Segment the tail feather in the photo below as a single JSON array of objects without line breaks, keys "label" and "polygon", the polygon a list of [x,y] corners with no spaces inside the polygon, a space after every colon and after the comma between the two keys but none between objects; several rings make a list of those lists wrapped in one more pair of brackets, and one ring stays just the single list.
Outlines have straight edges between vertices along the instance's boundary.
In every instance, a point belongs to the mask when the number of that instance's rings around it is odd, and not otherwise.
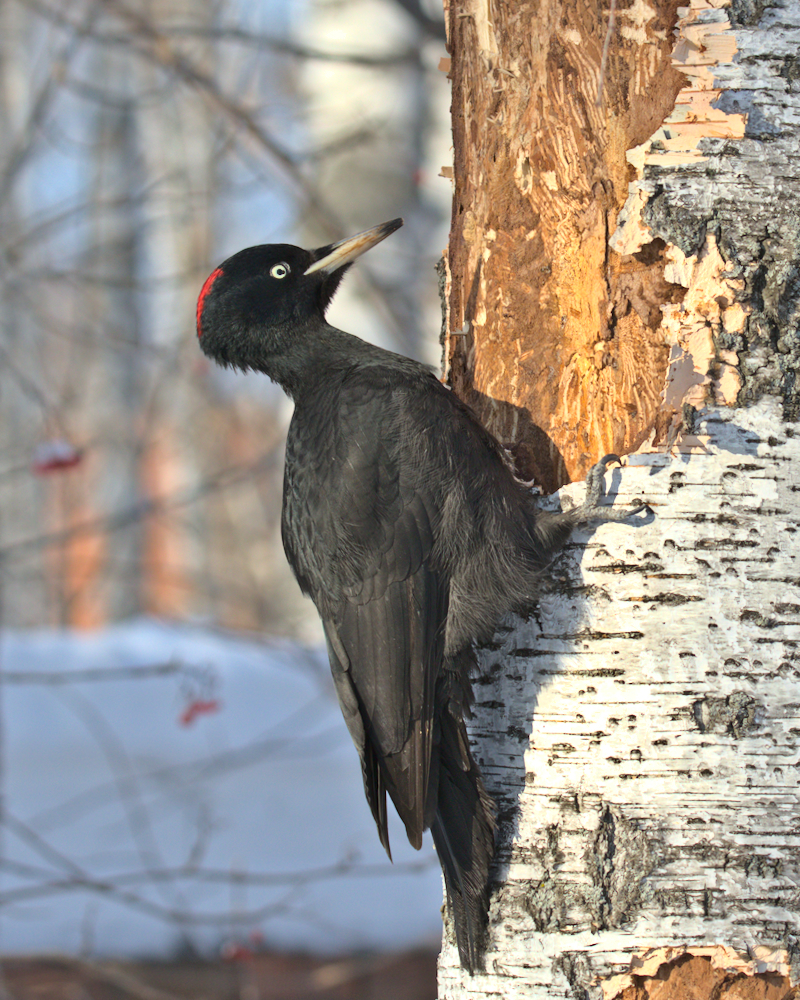
[{"label": "tail feather", "polygon": [[392,856],[388,831],[388,819],[386,799],[386,783],[377,757],[371,744],[367,742],[360,755],[365,794],[376,824],[380,841],[386,852],[391,862]]},{"label": "tail feather", "polygon": [[494,804],[485,789],[478,766],[471,756],[463,716],[468,706],[448,701],[439,715],[438,796],[436,814],[431,825],[431,831],[443,871],[448,904],[454,925],[461,964],[472,973],[482,967],[488,918],[489,896],[489,869],[494,851]]}]

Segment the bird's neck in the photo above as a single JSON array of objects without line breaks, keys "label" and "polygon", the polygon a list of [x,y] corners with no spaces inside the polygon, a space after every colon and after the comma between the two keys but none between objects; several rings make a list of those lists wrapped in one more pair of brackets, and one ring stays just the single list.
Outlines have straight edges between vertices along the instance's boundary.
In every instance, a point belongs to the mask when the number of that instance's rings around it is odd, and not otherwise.
[{"label": "bird's neck", "polygon": [[301,394],[314,393],[321,382],[325,382],[335,377],[337,372],[348,370],[354,366],[375,364],[391,354],[386,351],[321,321],[312,327],[305,327],[300,335],[292,337],[291,349],[272,354],[260,367],[273,381],[277,382],[295,402]]}]

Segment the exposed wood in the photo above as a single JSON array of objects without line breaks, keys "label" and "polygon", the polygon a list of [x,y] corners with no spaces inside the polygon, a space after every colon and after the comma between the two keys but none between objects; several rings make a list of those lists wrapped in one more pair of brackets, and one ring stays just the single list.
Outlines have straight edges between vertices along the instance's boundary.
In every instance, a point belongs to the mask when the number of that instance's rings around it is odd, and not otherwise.
[{"label": "exposed wood", "polygon": [[640,0],[618,11],[599,106],[600,66],[608,21],[593,5],[574,0],[545,4],[529,3],[452,5],[449,12],[456,186],[448,261],[452,276],[448,325],[445,359],[450,382],[517,457],[521,472],[549,490],[583,474],[596,456],[612,450],[631,451],[648,437],[659,407],[668,350],[659,332],[661,303],[683,296],[665,283],[660,248],[621,257],[609,253],[608,236],[627,197],[632,173],[625,151],[646,141],[672,111],[685,79],[670,63],[677,3]]},{"label": "exposed wood", "polygon": [[782,1000],[792,989],[789,970],[770,949],[759,947],[753,948],[753,955],[742,955],[725,946],[674,949],[670,948],[653,949],[632,965],[630,973],[607,980],[602,984],[604,1000],[665,1000],[677,996],[695,996],[745,1000]]}]

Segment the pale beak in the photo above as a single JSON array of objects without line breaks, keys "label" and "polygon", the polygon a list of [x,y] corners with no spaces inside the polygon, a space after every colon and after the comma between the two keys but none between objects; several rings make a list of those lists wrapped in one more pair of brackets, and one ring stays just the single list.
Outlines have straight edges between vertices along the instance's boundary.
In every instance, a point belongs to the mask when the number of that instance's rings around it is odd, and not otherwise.
[{"label": "pale beak", "polygon": [[403,218],[397,218],[341,241],[318,249],[314,253],[317,258],[307,269],[303,274],[308,275],[320,271],[330,273],[352,262],[362,254],[393,233],[403,225]]}]

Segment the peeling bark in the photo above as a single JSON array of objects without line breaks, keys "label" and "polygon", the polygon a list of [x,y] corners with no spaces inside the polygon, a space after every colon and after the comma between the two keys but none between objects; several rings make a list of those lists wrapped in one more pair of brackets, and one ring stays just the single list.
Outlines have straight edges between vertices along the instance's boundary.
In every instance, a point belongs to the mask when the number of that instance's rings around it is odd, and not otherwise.
[{"label": "peeling bark", "polygon": [[765,963],[756,959],[750,960],[722,947],[681,951],[677,956],[671,949],[660,949],[645,958],[636,972],[618,979],[630,984],[620,990],[618,980],[604,983],[604,1000],[670,1000],[675,996],[712,997],[726,1000],[782,1000],[791,990],[791,979],[784,971],[759,971],[759,967]]}]

